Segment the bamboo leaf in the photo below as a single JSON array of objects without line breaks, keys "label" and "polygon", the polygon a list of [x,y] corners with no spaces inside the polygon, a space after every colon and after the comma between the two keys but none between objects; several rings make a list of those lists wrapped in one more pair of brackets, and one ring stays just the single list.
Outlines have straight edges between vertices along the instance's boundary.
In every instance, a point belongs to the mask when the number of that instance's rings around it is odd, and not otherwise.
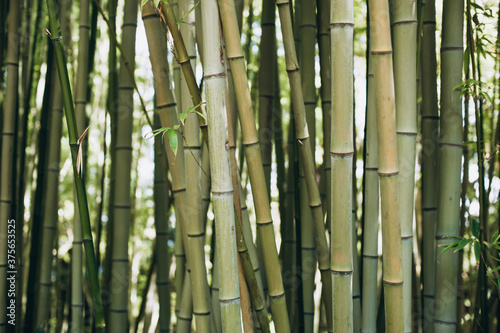
[{"label": "bamboo leaf", "polygon": [[169,144],[171,148],[174,153],[175,156],[177,152],[178,143],[177,134],[174,129],[168,128],[167,128],[166,132],[168,136],[169,142]]},{"label": "bamboo leaf", "polygon": [[149,0],[142,0],[141,3],[141,7],[145,5]]},{"label": "bamboo leaf", "polygon": [[474,218],[472,221],[471,227],[473,236],[477,238],[479,237],[479,222],[478,220]]},{"label": "bamboo leaf", "polygon": [[144,137],[146,139],[150,139],[156,136],[165,132],[168,128],[166,127],[161,127],[161,128],[154,130],[151,132],[147,133]]},{"label": "bamboo leaf", "polygon": [[455,253],[461,250],[468,244],[473,240],[466,237],[458,242],[457,246],[454,252]]},{"label": "bamboo leaf", "polygon": [[491,239],[492,244],[493,243],[496,243],[498,240],[500,235],[498,230],[496,230],[493,235]]},{"label": "bamboo leaf", "polygon": [[440,253],[441,254],[456,246],[460,243],[461,240],[459,240],[452,242],[453,243],[447,245]]}]

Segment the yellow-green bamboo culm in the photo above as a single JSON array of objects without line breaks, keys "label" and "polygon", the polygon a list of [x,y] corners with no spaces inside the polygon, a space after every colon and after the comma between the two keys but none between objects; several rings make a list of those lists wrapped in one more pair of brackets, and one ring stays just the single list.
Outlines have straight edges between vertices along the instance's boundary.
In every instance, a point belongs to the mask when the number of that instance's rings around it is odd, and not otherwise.
[{"label": "yellow-green bamboo culm", "polygon": [[[463,22],[464,0],[445,0],[443,4],[443,24],[441,50],[441,103],[439,147],[438,206],[436,232],[436,246],[446,246],[454,241],[454,237],[459,235],[461,179],[461,173],[463,146],[462,109],[460,90],[456,88],[462,81],[463,41]],[[434,332],[455,332],[460,324],[457,320],[457,298],[449,295],[457,295],[458,254],[453,251],[442,252],[436,247],[435,286],[434,313]]]},{"label": "yellow-green bamboo culm", "polygon": [[389,3],[384,0],[369,0],[370,28],[370,41],[374,72],[375,84],[378,136],[378,169],[380,180],[381,212],[382,220],[383,279],[385,314],[385,324],[386,332],[404,332],[404,318],[402,298],[403,281],[402,262],[401,229],[398,210],[398,169],[397,142],[392,53],[389,13]]},{"label": "yellow-green bamboo culm", "polygon": [[223,64],[224,58],[221,52],[222,47],[221,32],[218,22],[217,0],[205,0],[201,3],[202,9],[202,18],[204,49],[203,61],[208,131],[208,142],[210,157],[210,165],[212,184],[212,197],[215,219],[216,246],[219,253],[224,255],[218,258],[220,286],[219,292],[222,332],[242,332],[240,314],[240,296],[238,271],[233,192],[239,189],[233,189],[232,183],[229,150],[227,117],[224,113],[224,105],[226,104],[225,73]]},{"label": "yellow-green bamboo culm", "polygon": [[316,181],[316,175],[314,159],[310,142],[308,127],[306,121],[305,107],[301,85],[301,77],[297,61],[290,10],[290,4],[288,0],[277,0],[275,2],[278,8],[284,44],[287,70],[290,84],[296,134],[307,190],[310,208],[312,213],[315,238],[316,255],[319,265],[324,295],[325,295],[327,316],[332,314],[331,294],[330,250],[326,239],[321,202],[318,185]]},{"label": "yellow-green bamboo culm", "polygon": [[255,207],[258,232],[264,249],[264,262],[274,324],[277,332],[290,332],[290,327],[286,305],[283,283],[275,240],[269,198],[267,194],[265,178],[253,112],[244,59],[237,23],[234,1],[230,0],[219,0],[219,6],[226,45],[227,57],[231,68],[236,95],[239,117],[242,131],[244,150],[248,165],[250,180]]},{"label": "yellow-green bamboo culm", "polygon": [[[188,223],[187,230],[191,261],[189,265],[191,269],[191,279],[193,295],[193,313],[195,318],[196,330],[201,333],[210,331],[210,294],[207,279],[207,272],[205,262],[205,227],[202,221],[202,210],[201,175],[201,148],[199,134],[199,123],[197,114],[189,113],[185,120],[184,132],[185,136],[183,141],[186,167],[186,196],[190,199],[186,203],[185,210]],[[195,28],[194,24],[195,14],[191,9],[195,6],[195,0],[179,0],[179,16],[184,18],[180,26],[180,32],[185,44],[187,55],[191,62],[190,67],[196,68]],[[185,112],[194,105],[191,96],[185,76],[183,74],[180,85],[181,95],[179,112]]]},{"label": "yellow-green bamboo culm", "polygon": [[399,210],[401,229],[401,236],[403,255],[403,276],[404,281],[403,290],[404,332],[412,332],[412,280],[414,196],[415,178],[416,139],[417,135],[417,46],[417,9],[416,0],[397,0],[392,3],[394,9],[392,26],[393,30],[394,56],[394,74],[396,113],[396,125],[398,145],[398,163],[399,173],[398,180]]},{"label": "yellow-green bamboo culm", "polygon": [[436,36],[436,15],[435,0],[426,0],[424,10],[421,58],[422,63],[421,67],[422,87],[422,103],[421,107],[422,117],[421,121],[422,131],[422,257],[423,311],[422,329],[426,332],[433,333],[435,278],[435,238],[437,218],[438,190],[435,189],[438,184],[438,143],[439,121],[437,87]]},{"label": "yellow-green bamboo culm", "polygon": [[331,0],[331,21],[330,25],[331,41],[331,94],[332,100],[331,125],[331,199],[331,254],[332,304],[333,332],[348,332],[353,330],[353,303],[352,294],[353,272],[353,233],[352,211],[353,201],[353,162],[354,158],[353,125],[354,118],[353,73],[354,12],[352,1]]},{"label": "yellow-green bamboo culm", "polygon": [[47,0],[51,37],[55,50],[56,60],[63,99],[63,102],[67,123],[73,168],[75,186],[78,198],[78,203],[85,250],[85,255],[87,259],[87,274],[89,281],[93,309],[95,318],[94,323],[96,330],[100,332],[106,332],[106,326],[104,317],[96,263],[89,216],[84,180],[79,171],[77,160],[78,151],[80,147],[79,133],[77,133],[74,106],[64,52],[58,19],[56,5],[54,0]]}]

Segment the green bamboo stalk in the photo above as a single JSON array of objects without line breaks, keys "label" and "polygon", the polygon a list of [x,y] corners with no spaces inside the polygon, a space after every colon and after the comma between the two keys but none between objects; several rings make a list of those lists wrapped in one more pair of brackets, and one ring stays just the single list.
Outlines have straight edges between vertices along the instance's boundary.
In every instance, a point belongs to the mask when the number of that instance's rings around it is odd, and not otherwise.
[{"label": "green bamboo stalk", "polygon": [[286,332],[290,331],[282,278],[279,270],[276,269],[279,265],[268,195],[266,189],[265,178],[255,125],[242,48],[237,26],[236,14],[233,0],[220,0],[219,5],[226,44],[227,55],[233,76],[233,80],[236,93],[238,108],[246,159],[248,164],[250,180],[256,213],[257,226],[262,244],[265,248],[265,268],[274,322],[277,332]]},{"label": "green bamboo stalk", "polygon": [[[0,248],[0,295],[2,295],[0,303],[0,332],[4,333],[7,328],[8,314],[11,297],[5,297],[10,289],[7,278],[13,274],[8,272],[16,271],[15,263],[12,267],[8,259],[8,254],[19,256],[19,253],[12,253],[10,245],[12,244],[11,237],[8,237],[8,227],[11,228],[12,222],[15,226],[23,220],[16,221],[15,200],[15,194],[16,180],[15,173],[16,161],[15,157],[16,145],[15,134],[16,136],[16,119],[19,111],[18,106],[19,46],[19,21],[20,3],[16,1],[10,1],[9,12],[7,49],[5,61],[5,66],[7,83],[6,94],[4,102],[1,138],[0,142],[1,146],[1,152],[2,164],[0,176]],[[23,244],[17,244],[13,251],[17,252],[15,248],[20,248]],[[16,226],[15,230],[20,230]],[[3,54],[0,55],[3,60]]]},{"label": "green bamboo stalk", "polygon": [[353,64],[354,13],[352,2],[339,0],[331,2],[331,80],[332,113],[331,140],[331,186],[332,190],[331,213],[331,259],[333,318],[333,332],[347,332],[353,330],[353,305],[352,294],[353,272],[353,216],[352,212],[353,202],[353,161],[354,157],[353,124]]},{"label": "green bamboo stalk", "polygon": [[273,132],[272,121],[274,102],[276,72],[275,66],[277,65],[276,54],[275,14],[274,3],[264,0],[262,4],[262,16],[261,20],[262,34],[260,45],[260,54],[259,95],[258,112],[259,126],[258,130],[259,136],[260,148],[262,156],[262,160],[266,181],[268,194],[270,197],[270,184],[272,157],[272,144]]},{"label": "green bamboo stalk", "polygon": [[[451,237],[459,235],[460,190],[461,164],[463,148],[462,117],[462,109],[460,92],[454,88],[462,82],[463,28],[464,3],[462,0],[454,1],[445,0],[443,4],[443,22],[441,56],[441,104],[439,153],[439,186],[436,234],[436,245],[445,246],[454,241]],[[434,332],[448,332],[457,330],[457,302],[455,297],[448,297],[451,291],[455,296],[457,291],[458,254],[450,251],[440,254],[438,249],[436,255],[434,320]]]},{"label": "green bamboo stalk", "polygon": [[220,286],[219,269],[219,255],[218,251],[217,246],[213,246],[214,257],[212,273],[211,295],[213,312],[213,319],[215,326],[215,332],[218,333],[222,332],[221,313],[220,309],[219,290]]},{"label": "green bamboo stalk", "polygon": [[370,41],[374,70],[377,115],[378,137],[378,164],[379,168],[382,226],[383,254],[383,276],[384,290],[385,324],[386,332],[402,332],[404,325],[404,316],[402,302],[403,282],[401,236],[401,227],[399,222],[398,203],[398,154],[397,150],[393,71],[391,36],[389,21],[389,10],[387,1],[379,0],[370,0],[369,4],[370,10]]},{"label": "green bamboo stalk", "polygon": [[237,257],[233,200],[233,187],[231,181],[231,172],[229,159],[228,134],[225,129],[227,125],[224,113],[225,95],[225,77],[223,61],[221,54],[221,31],[217,21],[218,13],[216,0],[202,2],[204,53],[204,76],[207,104],[208,142],[210,154],[210,164],[212,183],[212,192],[215,220],[215,228],[218,252],[225,254],[218,259],[220,284],[219,294],[222,325],[222,332],[241,332],[240,307],[240,295],[238,277]]},{"label": "green bamboo stalk", "polygon": [[[168,245],[169,236],[168,219],[168,213],[170,205],[170,199],[168,195],[168,185],[165,172],[162,171],[167,167],[167,162],[164,153],[164,147],[160,136],[155,136],[155,169],[154,178],[155,219],[156,239],[156,250],[159,255],[157,269],[156,283],[158,291],[159,303],[159,326],[160,332],[167,332],[170,328],[170,319],[171,315],[170,302],[170,280],[169,276],[170,264],[170,251]],[[159,116],[156,112],[154,119],[154,123],[155,127],[160,127],[160,121]]]},{"label": "green bamboo stalk", "polygon": [[[60,147],[62,128],[62,115],[63,109],[59,80],[53,80],[52,95],[52,100],[50,120],[48,159],[46,167],[46,171],[47,177],[45,195],[47,196],[46,205],[44,211],[42,233],[41,256],[39,282],[39,287],[37,290],[37,313],[35,326],[37,327],[44,323],[49,321],[49,312],[50,308],[47,304],[47,300],[51,299],[51,294],[52,284],[51,280],[53,253],[56,238],[58,221],[58,195],[59,177]],[[55,63],[52,63],[52,70],[55,70]]]},{"label": "green bamboo stalk", "polygon": [[316,255],[319,265],[319,269],[321,273],[321,279],[325,294],[326,306],[327,315],[331,315],[331,297],[332,293],[331,288],[330,255],[325,233],[325,229],[318,185],[316,181],[316,174],[312,150],[306,118],[302,88],[301,87],[301,75],[297,64],[290,10],[290,4],[288,0],[278,0],[276,3],[278,7],[284,44],[287,70],[290,84],[294,116],[296,137],[298,144],[307,191],[309,205],[313,218],[314,234],[316,250]]},{"label": "green bamboo stalk", "polygon": [[403,287],[404,327],[404,332],[411,332],[412,316],[412,269],[413,247],[413,230],[416,143],[417,129],[417,87],[416,83],[417,57],[417,25],[416,0],[400,0],[393,3],[394,10],[392,26],[393,30],[394,56],[394,77],[396,105],[396,125],[398,145],[398,155],[399,175],[398,180],[399,208],[403,254],[403,267],[404,283]]},{"label": "green bamboo stalk", "polygon": [[373,70],[373,62],[371,53],[369,53],[367,83],[367,97],[365,151],[365,169],[364,167],[365,180],[363,200],[364,223],[363,234],[363,258],[362,305],[361,328],[362,332],[377,332],[377,281],[378,259],[379,191],[378,163],[377,140],[377,120],[375,100],[375,90]]},{"label": "green bamboo stalk", "polygon": [[64,108],[66,116],[73,167],[75,185],[78,196],[78,202],[80,217],[82,224],[82,231],[85,248],[85,255],[87,259],[87,269],[90,285],[92,303],[95,319],[94,323],[97,330],[105,332],[106,328],[100,295],[100,291],[98,279],[94,248],[92,238],[85,187],[84,180],[78,169],[77,157],[80,146],[80,140],[78,137],[73,102],[66,65],[59,24],[57,17],[57,10],[55,5],[55,1],[48,0],[47,2],[51,34],[51,38],[54,45],[58,72],[60,81]]},{"label": "green bamboo stalk", "polygon": [[422,102],[421,106],[422,118],[422,201],[422,259],[423,265],[422,269],[423,299],[423,316],[422,329],[426,332],[433,332],[435,280],[435,237],[437,217],[438,192],[435,188],[438,184],[438,173],[436,168],[438,160],[438,142],[439,122],[437,88],[436,84],[437,80],[436,42],[435,37],[436,26],[435,17],[435,0],[426,0],[424,11],[422,45],[422,70],[421,74],[422,80]]},{"label": "green bamboo stalk", "polygon": [[130,0],[125,2],[122,30],[122,40],[127,42],[122,45],[122,53],[128,62],[121,61],[118,77],[118,104],[116,110],[116,163],[121,166],[116,169],[115,177],[121,181],[115,183],[114,207],[113,244],[111,262],[112,275],[111,280],[111,300],[109,318],[109,325],[112,332],[123,332],[128,330],[128,316],[127,312],[128,306],[129,267],[128,246],[131,219],[131,179],[133,108],[133,78],[129,73],[129,69],[133,73],[135,66],[135,46],[137,15],[137,1]]},{"label": "green bamboo stalk", "polygon": [[[79,44],[77,78],[75,88],[75,112],[78,132],[81,133],[85,130],[86,118],[86,112],[88,81],[88,59],[89,37],[89,0],[82,0],[80,4]],[[71,254],[71,264],[73,283],[72,282],[71,297],[71,332],[78,332],[82,331],[84,302],[83,301],[82,278],[83,275],[82,266],[83,255],[82,244],[81,222],[78,213],[74,214],[74,233],[73,248]]]},{"label": "green bamboo stalk", "polygon": [[[189,199],[186,203],[185,210],[189,222],[187,228],[191,262],[190,261],[193,296],[193,310],[197,332],[210,332],[210,301],[205,262],[205,229],[201,219],[201,172],[201,148],[199,134],[199,122],[196,114],[190,112],[185,120],[184,133],[185,133],[184,148],[186,167],[186,195]],[[185,44],[192,68],[196,68],[195,29],[194,23],[195,13],[191,10],[195,5],[195,0],[180,0],[179,5],[179,16],[184,18],[179,28]],[[181,76],[181,105],[180,110],[184,112],[193,106],[191,96],[185,77]]]},{"label": "green bamboo stalk", "polygon": [[320,92],[323,121],[323,162],[320,186],[321,194],[323,197],[324,207],[326,207],[326,224],[328,231],[331,226],[331,195],[331,159],[327,155],[330,151],[331,105],[331,97],[330,52],[330,1],[326,0],[317,0],[317,36],[319,52],[321,85]]},{"label": "green bamboo stalk", "polygon": [[[41,233],[44,205],[45,207],[45,186],[47,157],[50,107],[51,85],[55,77],[53,71],[47,71],[45,78],[45,82],[43,99],[40,114],[40,128],[38,136],[38,162],[36,168],[37,177],[34,198],[31,223],[31,235],[29,257],[28,261],[29,265],[26,301],[25,322],[25,329],[31,331],[36,328],[34,325],[36,312],[35,308],[37,304],[36,297],[36,292],[38,285],[38,280],[40,257],[40,252],[35,250],[31,252],[31,249],[39,249],[41,241]],[[47,49],[47,63],[51,63],[54,55],[54,49],[50,43]]]}]

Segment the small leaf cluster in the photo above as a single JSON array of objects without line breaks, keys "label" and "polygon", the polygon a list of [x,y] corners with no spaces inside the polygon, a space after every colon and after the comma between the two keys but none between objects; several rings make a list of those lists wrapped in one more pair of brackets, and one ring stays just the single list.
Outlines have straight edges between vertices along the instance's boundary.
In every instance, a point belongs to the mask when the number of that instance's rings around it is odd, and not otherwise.
[{"label": "small leaf cluster", "polygon": [[482,256],[481,249],[481,242],[479,238],[480,231],[479,222],[477,219],[472,219],[471,227],[472,237],[464,237],[452,236],[457,240],[448,245],[439,253],[443,253],[453,248],[454,248],[454,253],[464,249],[467,245],[472,244],[476,261],[479,266],[480,260],[484,260],[488,276],[494,283],[499,293],[500,293],[500,277],[495,277],[494,273],[500,271],[500,259],[491,253],[493,250],[500,251],[500,235],[499,230],[496,230],[492,236],[490,242],[484,241],[482,243],[484,247],[485,253],[497,263],[497,267],[492,267],[488,266],[488,261]]}]

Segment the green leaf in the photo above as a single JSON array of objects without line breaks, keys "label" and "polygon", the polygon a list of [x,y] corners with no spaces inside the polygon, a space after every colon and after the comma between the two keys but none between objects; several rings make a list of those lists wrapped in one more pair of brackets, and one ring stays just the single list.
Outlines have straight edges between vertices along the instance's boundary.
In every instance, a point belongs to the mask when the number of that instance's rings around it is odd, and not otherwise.
[{"label": "green leaf", "polygon": [[496,268],[491,270],[490,273],[492,273],[500,270],[500,266],[496,267]]},{"label": "green leaf", "polygon": [[149,0],[142,0],[141,3],[141,7],[145,5]]},{"label": "green leaf", "polygon": [[466,237],[458,242],[457,246],[454,252],[455,253],[461,250],[468,244],[473,240]]},{"label": "green leaf", "polygon": [[153,0],[154,2],[155,7],[156,9],[159,5],[160,0]]},{"label": "green leaf", "polygon": [[[458,240],[453,242],[445,247],[440,253],[441,254],[458,245],[463,239],[462,240]],[[440,246],[444,246],[446,245],[442,245]]]},{"label": "green leaf", "polygon": [[477,238],[479,237],[479,222],[478,220],[474,218],[472,221],[471,227],[473,236]]},{"label": "green leaf", "polygon": [[146,134],[144,138],[146,139],[150,139],[156,136],[165,132],[168,128],[166,127],[161,127],[161,128],[154,130],[151,132]]},{"label": "green leaf", "polygon": [[173,129],[169,128],[168,127],[166,131],[168,136],[170,146],[175,156],[177,152],[178,141],[177,138],[177,134]]},{"label": "green leaf", "polygon": [[496,243],[498,241],[500,234],[499,236],[499,232],[497,229],[493,234],[491,240],[492,243]]},{"label": "green leaf", "polygon": [[477,264],[479,265],[480,261],[481,251],[481,247],[479,242],[477,241],[475,241],[474,244],[474,252]]},{"label": "green leaf", "polygon": [[198,1],[189,11],[184,14],[180,20],[184,23],[187,23],[182,21],[182,20],[188,16],[186,15],[189,15],[200,3],[200,1]]}]

